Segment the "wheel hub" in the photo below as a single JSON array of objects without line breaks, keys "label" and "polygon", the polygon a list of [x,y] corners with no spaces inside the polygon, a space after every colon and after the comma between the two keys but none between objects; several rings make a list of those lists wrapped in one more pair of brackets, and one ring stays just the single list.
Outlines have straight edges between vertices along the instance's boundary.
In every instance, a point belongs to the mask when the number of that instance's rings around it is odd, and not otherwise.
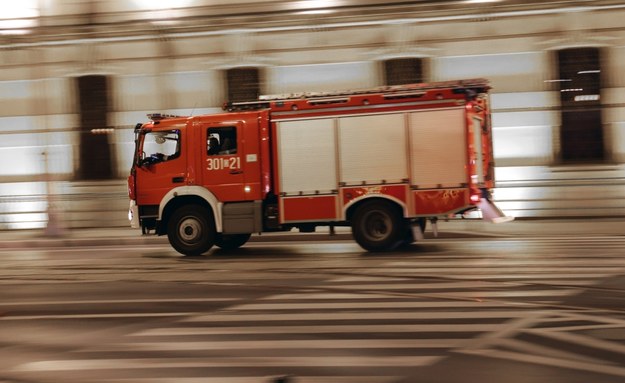
[{"label": "wheel hub", "polygon": [[201,236],[201,224],[195,219],[191,218],[187,218],[181,221],[179,228],[179,233],[180,239],[188,243],[197,241]]},{"label": "wheel hub", "polygon": [[369,237],[373,239],[378,239],[383,238],[388,235],[389,227],[389,218],[382,214],[375,212],[369,214],[369,216],[366,221],[366,232]]}]

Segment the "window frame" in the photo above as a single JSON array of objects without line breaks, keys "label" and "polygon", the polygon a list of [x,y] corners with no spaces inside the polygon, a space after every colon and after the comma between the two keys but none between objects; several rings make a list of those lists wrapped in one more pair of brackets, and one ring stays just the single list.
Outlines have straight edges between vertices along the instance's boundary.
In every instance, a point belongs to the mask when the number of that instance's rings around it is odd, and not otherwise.
[{"label": "window frame", "polygon": [[558,78],[556,82],[560,96],[561,106],[560,110],[559,155],[561,163],[600,163],[606,161],[605,139],[603,129],[602,107],[600,97],[602,86],[601,71],[601,49],[596,47],[582,47],[578,48],[568,48],[559,50],[555,53],[556,57]]},{"label": "window frame", "polygon": [[[208,156],[223,155],[232,155],[237,154],[238,150],[238,137],[237,126],[210,126],[206,128],[206,152]],[[209,140],[214,137],[219,141],[219,151],[216,153],[210,153],[210,149]],[[231,145],[231,147],[227,149],[223,149],[224,143],[228,141]]]}]

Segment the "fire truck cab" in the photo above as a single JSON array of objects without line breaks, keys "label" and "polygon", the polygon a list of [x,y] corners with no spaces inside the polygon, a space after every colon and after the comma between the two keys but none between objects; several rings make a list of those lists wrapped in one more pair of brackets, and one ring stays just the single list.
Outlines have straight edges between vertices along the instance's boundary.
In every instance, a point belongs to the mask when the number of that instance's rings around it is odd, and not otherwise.
[{"label": "fire truck cab", "polygon": [[135,126],[135,153],[128,181],[131,223],[146,233],[167,235],[172,246],[184,255],[200,255],[215,245],[229,250],[243,245],[253,233],[291,230],[312,231],[318,226],[351,226],[354,238],[363,248],[373,251],[390,250],[413,239],[423,230],[426,220],[481,208],[485,217],[497,222],[509,219],[491,202],[490,191],[494,186],[494,166],[487,80],[478,79],[439,83],[393,86],[342,92],[311,93],[265,96],[256,101],[225,104],[224,113],[196,116],[149,115],[151,121]]}]

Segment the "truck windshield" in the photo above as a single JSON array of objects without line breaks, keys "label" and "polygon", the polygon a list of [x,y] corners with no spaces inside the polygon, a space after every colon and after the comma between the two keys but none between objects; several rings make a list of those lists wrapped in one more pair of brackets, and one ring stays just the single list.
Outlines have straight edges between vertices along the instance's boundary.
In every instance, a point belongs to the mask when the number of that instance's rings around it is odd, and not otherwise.
[{"label": "truck windshield", "polygon": [[139,161],[139,165],[148,165],[172,160],[180,156],[180,130],[167,130],[165,131],[151,131],[144,134]]}]

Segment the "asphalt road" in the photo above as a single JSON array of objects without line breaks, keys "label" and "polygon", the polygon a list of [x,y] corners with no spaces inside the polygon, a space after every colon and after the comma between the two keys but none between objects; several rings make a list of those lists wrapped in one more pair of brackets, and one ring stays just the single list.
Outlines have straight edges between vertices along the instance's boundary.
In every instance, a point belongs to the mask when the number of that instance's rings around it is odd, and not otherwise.
[{"label": "asphalt road", "polygon": [[390,253],[368,254],[351,241],[295,242],[256,242],[234,252],[213,251],[201,257],[183,258],[165,244],[127,246],[9,248],[0,250],[0,382],[39,383],[105,383],[247,383],[285,381],[300,383],[517,382],[529,383],[624,382],[625,369],[625,236],[572,237],[466,238],[431,240]]}]

